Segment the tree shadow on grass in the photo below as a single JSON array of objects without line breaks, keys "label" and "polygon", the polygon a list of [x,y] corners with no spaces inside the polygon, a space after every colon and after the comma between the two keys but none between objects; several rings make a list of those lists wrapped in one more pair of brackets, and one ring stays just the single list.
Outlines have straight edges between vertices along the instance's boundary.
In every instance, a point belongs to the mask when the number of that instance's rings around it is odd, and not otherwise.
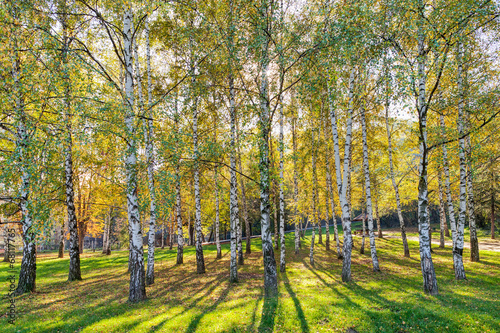
[{"label": "tree shadow on grass", "polygon": [[261,321],[257,332],[274,332],[275,316],[278,303],[278,294],[268,297],[264,297],[264,303],[262,312]]},{"label": "tree shadow on grass", "polygon": [[295,292],[292,289],[287,275],[285,271],[283,274],[282,272],[282,278],[285,288],[292,299],[294,303],[297,313],[297,315],[300,321],[301,327],[302,332],[309,332],[309,326],[305,318],[304,312]]},{"label": "tree shadow on grass", "polygon": [[231,284],[228,283],[227,287],[225,288],[215,302],[209,307],[205,309],[202,313],[197,315],[190,323],[186,330],[186,332],[195,332],[198,325],[203,317],[207,314],[214,311],[218,306],[220,303],[224,301],[229,293],[231,285]]}]

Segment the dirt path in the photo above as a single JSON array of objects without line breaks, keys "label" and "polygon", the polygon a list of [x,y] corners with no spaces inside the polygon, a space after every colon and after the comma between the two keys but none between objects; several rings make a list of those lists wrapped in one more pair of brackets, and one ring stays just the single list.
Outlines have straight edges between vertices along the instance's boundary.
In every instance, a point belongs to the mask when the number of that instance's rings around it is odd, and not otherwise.
[{"label": "dirt path", "polygon": [[[495,251],[500,252],[500,240],[480,240],[479,243],[479,250]],[[401,237],[399,234],[391,233],[384,233],[384,237],[391,239],[397,239]],[[407,236],[407,240],[417,241],[420,239],[416,236]],[[432,244],[439,245],[440,242],[438,238],[433,237]],[[452,247],[452,241],[447,239],[445,241],[445,246]],[[464,242],[464,248],[470,249],[470,242]]]}]

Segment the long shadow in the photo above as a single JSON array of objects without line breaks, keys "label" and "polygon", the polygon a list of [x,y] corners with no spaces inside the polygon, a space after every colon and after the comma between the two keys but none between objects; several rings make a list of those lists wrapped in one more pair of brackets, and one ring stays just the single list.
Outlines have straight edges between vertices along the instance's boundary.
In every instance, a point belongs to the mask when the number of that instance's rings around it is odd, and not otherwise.
[{"label": "long shadow", "polygon": [[274,332],[274,324],[276,311],[278,303],[278,294],[274,295],[275,296],[264,297],[264,302],[261,319],[260,326],[259,324],[258,332]]},{"label": "long shadow", "polygon": [[282,277],[285,288],[292,299],[297,312],[297,315],[300,321],[302,332],[309,332],[309,327],[307,322],[305,318],[304,312],[300,303],[295,293],[292,289],[286,272],[284,272],[283,274],[282,272]]},{"label": "long shadow", "polygon": [[224,301],[228,294],[231,288],[231,284],[228,284],[228,285],[221,294],[215,302],[214,304],[213,304],[208,308],[200,314],[195,317],[190,323],[187,329],[186,328],[186,332],[195,332],[198,325],[201,320],[206,314],[214,311],[222,301]]},{"label": "long shadow", "polygon": [[255,305],[254,309],[252,313],[252,319],[249,326],[247,331],[252,332],[254,331],[255,322],[258,305],[261,299],[262,299],[262,295],[260,295],[257,299],[255,303]]}]

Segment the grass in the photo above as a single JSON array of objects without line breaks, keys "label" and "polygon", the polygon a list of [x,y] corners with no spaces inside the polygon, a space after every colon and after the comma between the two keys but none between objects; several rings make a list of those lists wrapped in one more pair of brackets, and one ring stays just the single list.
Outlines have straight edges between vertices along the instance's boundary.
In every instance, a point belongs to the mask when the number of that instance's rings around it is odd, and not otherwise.
[{"label": "grass", "polygon": [[[402,258],[402,246],[399,239],[376,239],[382,273],[373,274],[368,246],[365,255],[359,255],[360,237],[355,237],[352,262],[353,283],[341,283],[342,262],[336,258],[334,242],[331,251],[326,251],[324,245],[316,244],[315,267],[309,264],[310,235],[307,236],[299,256],[293,253],[293,234],[287,234],[287,272],[279,274],[279,295],[275,298],[263,298],[263,270],[259,239],[253,239],[252,254],[245,256],[245,265],[239,268],[239,283],[229,284],[229,244],[223,244],[223,259],[216,260],[216,246],[206,246],[204,250],[207,274],[197,275],[194,247],[185,248],[185,264],[175,266],[176,250],[156,250],[156,278],[154,285],[147,287],[148,299],[138,304],[127,303],[128,296],[127,251],[115,251],[109,256],[90,252],[82,254],[82,281],[67,283],[68,256],[59,260],[56,253],[40,254],[37,263],[37,293],[19,296],[16,301],[19,317],[14,325],[8,324],[5,315],[1,319],[1,332],[274,332],[345,332],[350,328],[362,332],[500,332],[500,252],[481,251],[481,263],[470,263],[468,250],[464,250],[464,262],[468,281],[455,282],[450,248],[441,249],[434,247],[433,257],[440,293],[436,298],[423,294],[417,241],[409,241],[412,258]],[[0,294],[5,295],[7,291],[7,263],[0,263]],[[0,307],[5,310],[8,304],[2,298]],[[20,255],[15,266],[19,272]]]}]

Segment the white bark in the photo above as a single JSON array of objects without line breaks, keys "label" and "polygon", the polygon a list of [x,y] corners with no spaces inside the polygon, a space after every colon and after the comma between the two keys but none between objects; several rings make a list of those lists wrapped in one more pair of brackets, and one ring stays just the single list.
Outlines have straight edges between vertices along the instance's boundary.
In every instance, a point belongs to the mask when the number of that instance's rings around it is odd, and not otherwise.
[{"label": "white bark", "polygon": [[297,161],[297,157],[296,123],[296,119],[295,114],[292,120],[292,134],[293,156],[293,166],[294,196],[293,195],[294,203],[294,208],[295,230],[294,232],[295,236],[295,254],[299,254],[300,242],[300,217],[298,213],[298,178]]},{"label": "white bark", "polygon": [[453,257],[455,273],[455,278],[458,280],[466,279],[465,270],[463,264],[464,229],[466,216],[467,192],[466,194],[467,180],[467,164],[465,154],[465,139],[463,136],[465,128],[464,123],[464,98],[463,75],[462,52],[462,48],[460,42],[457,43],[458,79],[457,77],[459,94],[457,126],[459,137],[459,165],[460,169],[459,200],[459,207],[456,231],[456,241],[453,248]]},{"label": "white bark", "polygon": [[312,167],[313,181],[312,188],[313,192],[312,201],[313,213],[311,226],[312,228],[312,232],[310,250],[310,264],[314,266],[314,256],[315,234],[316,224],[318,220],[317,207],[317,178],[316,161],[317,147],[314,134],[314,126],[311,126],[311,132],[312,154]]},{"label": "white bark", "polygon": [[389,125],[389,98],[386,94],[385,116],[385,120],[388,142],[388,151],[389,157],[390,175],[395,194],[396,201],[396,205],[398,217],[400,224],[401,236],[403,244],[404,252],[404,257],[410,257],[410,253],[408,244],[407,240],[405,224],[404,219],[402,213],[401,202],[399,192],[399,187],[397,181],[396,183],[393,159],[392,140],[392,136]]},{"label": "white bark", "polygon": [[239,178],[240,180],[241,198],[242,202],[243,218],[245,224],[246,242],[246,253],[249,254],[251,253],[251,228],[249,219],[247,206],[246,195],[244,180],[243,174],[242,165],[241,158],[242,160],[241,147],[241,143],[239,137],[239,129],[238,124],[239,120],[238,119],[236,125],[237,137],[238,160],[238,164],[240,176]]},{"label": "white bark", "polygon": [[281,245],[280,258],[280,272],[285,272],[286,266],[285,257],[286,253],[285,244],[285,210],[284,187],[284,127],[283,121],[284,123],[283,105],[281,99],[279,104],[280,114],[280,126],[279,141],[280,163],[280,184],[279,182],[280,190],[279,199],[280,215],[279,219],[280,223],[280,241]]},{"label": "white bark", "polygon": [[259,16],[258,33],[261,37],[260,60],[260,86],[259,97],[260,101],[259,116],[259,147],[260,159],[259,163],[260,179],[260,193],[261,229],[262,247],[264,267],[264,288],[266,297],[271,297],[278,293],[276,264],[271,236],[270,223],[270,209],[269,196],[270,188],[269,165],[269,133],[270,113],[268,91],[269,87],[267,73],[269,65],[269,60],[268,49],[270,41],[268,33],[268,0],[262,0],[259,10]]},{"label": "white bark", "polygon": [[222,258],[221,250],[220,237],[220,207],[219,192],[218,171],[218,167],[216,167],[214,172],[215,190],[215,198],[216,204],[215,211],[216,209],[215,228],[215,238],[216,244],[217,254],[216,258],[218,259]]},{"label": "white bark", "polygon": [[144,102],[142,88],[140,65],[138,54],[137,34],[134,40],[134,50],[136,69],[135,67],[139,105],[139,112],[149,119],[143,119],[144,135],[148,181],[148,186],[150,197],[150,214],[148,238],[148,253],[147,262],[146,285],[150,285],[154,283],[154,256],[155,248],[154,244],[156,227],[156,203],[154,177],[154,168],[153,125],[152,114],[149,108],[152,102],[152,92],[150,58],[150,49],[149,30],[148,19],[146,16],[145,21],[146,49],[147,69],[147,89],[148,97],[147,110],[144,109]]},{"label": "white bark", "polygon": [[442,182],[442,172],[441,167],[438,167],[438,181],[439,201],[440,223],[440,248],[444,248],[445,246],[445,230],[447,225],[446,218],[444,199],[443,189]]},{"label": "white bark", "polygon": [[143,251],[143,242],[138,208],[137,187],[137,158],[135,133],[134,94],[133,71],[132,60],[133,52],[132,29],[133,15],[130,8],[125,8],[123,20],[123,37],[125,68],[125,86],[126,100],[125,113],[126,111],[125,122],[127,139],[127,151],[125,161],[125,166],[127,186],[127,206],[130,235],[129,260],[130,281],[129,294],[129,301],[136,302],[146,298],[145,283],[145,277]]},{"label": "white bark", "polygon": [[198,99],[196,85],[196,65],[194,57],[193,42],[190,38],[191,58],[190,72],[191,80],[191,88],[190,95],[193,120],[192,126],[193,130],[193,141],[194,179],[195,201],[195,222],[196,238],[195,242],[196,250],[197,274],[201,274],[205,273],[205,267],[203,250],[202,245],[203,240],[202,237],[201,212],[200,174],[199,159],[198,127]]},{"label": "white bark", "polygon": [[[447,148],[445,144],[442,145],[443,155],[443,169],[445,177],[445,191],[447,199],[448,213],[449,218],[450,222],[450,226],[452,233],[453,248],[455,247],[456,239],[456,226],[455,213],[451,193],[451,189],[449,167],[447,152]],[[443,134],[442,136],[444,139],[445,126],[444,117],[441,113],[440,118],[440,122]]]},{"label": "white bark", "polygon": [[230,275],[230,282],[238,282],[237,265],[237,245],[238,247],[237,237],[239,221],[238,203],[237,194],[237,181],[235,169],[236,167],[235,155],[236,141],[236,126],[235,103],[235,94],[232,73],[229,77],[230,95],[230,110],[231,126],[230,159],[230,163],[231,167],[230,172],[230,217],[231,239],[230,248],[231,246]]},{"label": "white bark", "polygon": [[344,154],[343,177],[341,174],[341,167],[339,147],[339,139],[337,127],[337,120],[333,92],[330,86],[328,87],[329,93],[329,97],[330,117],[332,129],[332,135],[334,144],[335,166],[336,172],[337,188],[339,195],[339,199],[342,211],[342,220],[344,235],[343,252],[344,256],[342,272],[342,278],[343,282],[347,282],[351,281],[351,260],[352,246],[351,223],[351,217],[349,207],[349,203],[347,199],[347,189],[350,170],[349,166],[351,157],[350,150],[352,139],[352,120],[353,108],[354,88],[355,70],[351,69],[349,81],[349,105],[347,115],[347,125]]},{"label": "white bark", "polygon": [[[420,155],[419,174],[418,197],[419,244],[421,263],[421,267],[423,278],[424,291],[432,295],[438,295],[438,289],[436,277],[431,254],[429,234],[429,224],[427,220],[428,190],[427,169],[428,163],[427,132],[427,107],[425,97],[426,74],[425,67],[425,51],[423,27],[423,19],[418,17],[418,74],[419,86],[418,101],[419,123],[419,141]],[[419,0],[419,7],[423,7],[422,0]]]},{"label": "white bark", "polygon": [[[375,271],[380,271],[376,247],[375,241],[375,237],[373,225],[373,213],[372,209],[371,188],[370,176],[369,165],[368,146],[367,139],[367,128],[366,124],[365,109],[362,105],[362,112],[361,116],[363,137],[363,166],[365,179],[366,191],[366,205],[368,217],[368,228],[370,244],[370,250],[372,259],[373,269]],[[365,232],[363,229],[363,233]]]},{"label": "white bark", "polygon": [[[175,161],[175,179],[176,201],[176,207],[177,233],[177,256],[176,263],[179,265],[183,263],[183,258],[184,238],[183,234],[182,213],[182,208],[181,185],[180,162],[180,130],[178,106],[178,91],[176,90],[174,103],[174,107],[175,139],[176,146]],[[188,235],[189,231],[190,224],[188,227]]]},{"label": "white bark", "polygon": [[323,120],[324,137],[326,146],[326,168],[327,166],[326,175],[326,180],[328,193],[327,197],[326,214],[327,223],[326,244],[326,249],[329,250],[329,241],[330,235],[328,222],[330,218],[329,215],[329,201],[331,198],[331,206],[333,223],[334,233],[334,237],[336,242],[337,254],[338,260],[343,258],[342,252],[340,247],[340,243],[335,213],[335,204],[332,184],[331,173],[330,157],[331,153],[330,148],[328,144],[328,140],[327,129],[326,125]]}]

